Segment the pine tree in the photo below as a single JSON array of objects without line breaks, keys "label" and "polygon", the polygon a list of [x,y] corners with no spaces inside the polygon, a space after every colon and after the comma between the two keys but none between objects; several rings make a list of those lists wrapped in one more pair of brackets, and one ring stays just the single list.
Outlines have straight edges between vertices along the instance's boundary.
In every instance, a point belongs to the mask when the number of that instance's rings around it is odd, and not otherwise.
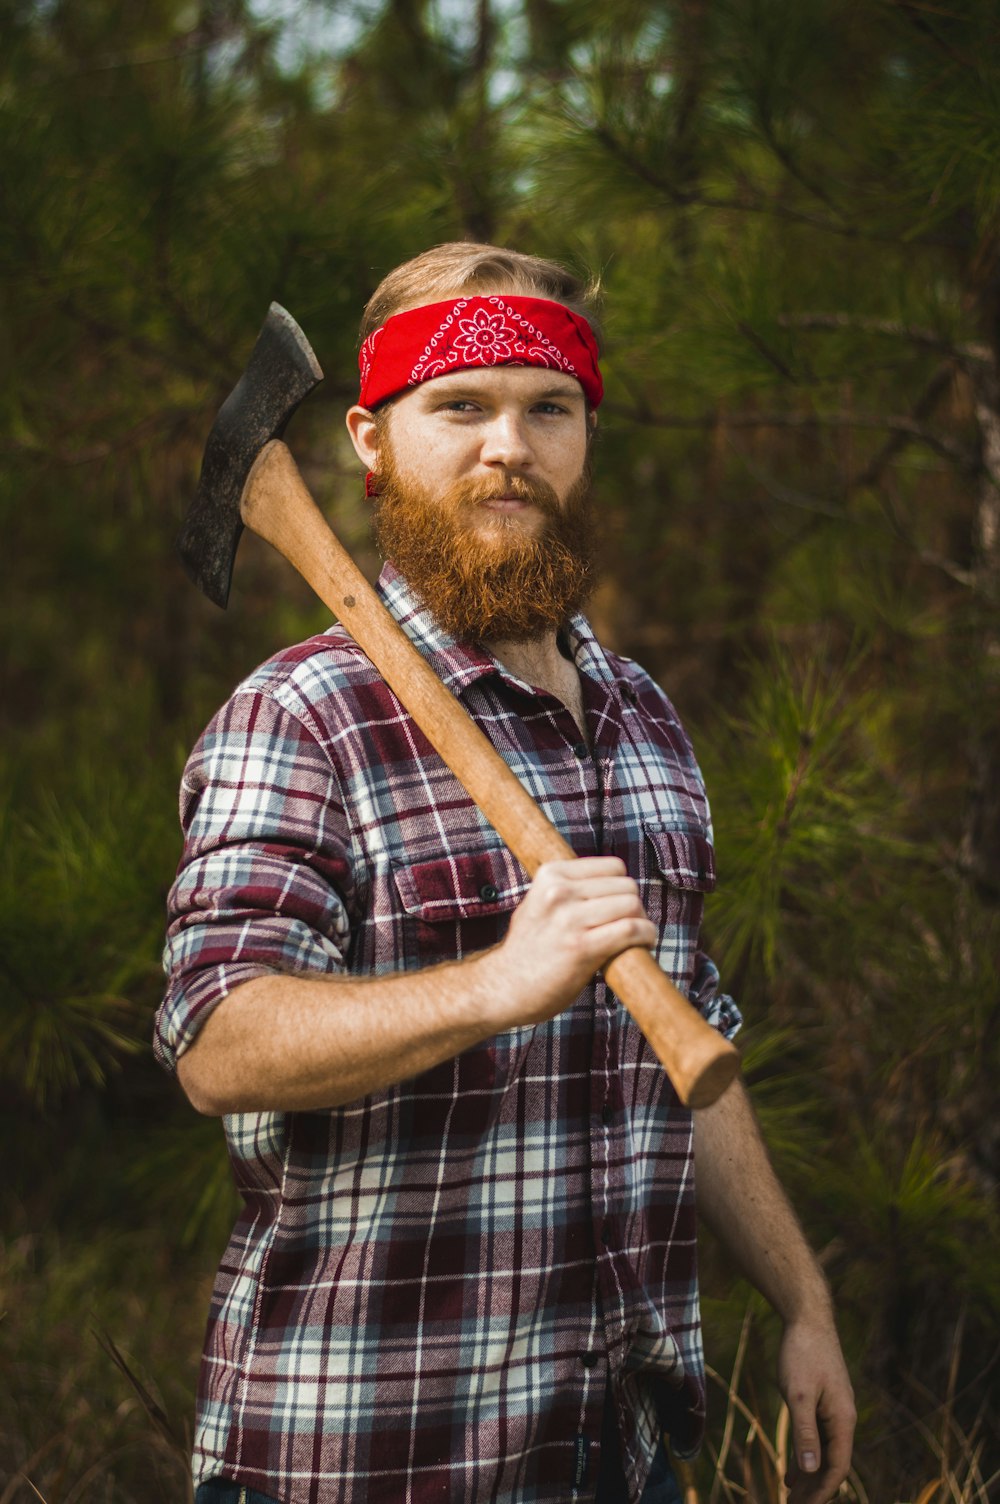
[{"label": "pine tree", "polygon": [[[326,619],[287,567],[248,538],[227,616],[202,602],[175,565],[172,542],[195,486],[202,444],[273,296],[290,308],[315,344],[328,378],[295,419],[292,446],[342,534],[374,572],[355,467],[340,438],[361,305],[384,270],[439,239],[485,237],[559,256],[604,278],[608,347],[596,485],[610,568],[592,609],[604,638],[655,671],[694,730],[714,803],[722,884],[709,913],[709,940],[749,1019],[745,1063],[773,1148],[833,1279],[868,1417],[857,1462],[872,1499],[916,1495],[930,1476],[921,1428],[939,1406],[954,1464],[959,1427],[975,1447],[997,1312],[995,1075],[1000,818],[997,602],[1000,565],[1000,65],[992,0],[929,7],[912,0],[718,0],[470,0],[469,5],[316,3],[281,21],[245,0],[0,2],[0,388],[4,775],[0,987],[7,1139],[19,1147],[4,1192],[7,1302],[0,1400],[10,1473],[61,1434],[32,1479],[53,1500],[93,1467],[143,1497],[126,1464],[112,1462],[120,1377],[66,1314],[84,1304],[120,1349],[116,1294],[170,1410],[190,1391],[201,1311],[190,1292],[211,1266],[231,1207],[216,1136],[190,1116],[148,1059],[163,898],[178,852],[172,793],[183,752],[228,690],[259,658]],[[743,1342],[744,1294],[708,1251],[709,1333],[718,1369],[739,1368],[761,1419],[775,1403],[765,1356],[772,1332],[757,1307]],[[191,1346],[172,1363],[172,1306],[157,1304],[156,1280],[193,1306]],[[65,1421],[59,1374],[91,1407]],[[950,1496],[979,1498],[968,1457]]]}]

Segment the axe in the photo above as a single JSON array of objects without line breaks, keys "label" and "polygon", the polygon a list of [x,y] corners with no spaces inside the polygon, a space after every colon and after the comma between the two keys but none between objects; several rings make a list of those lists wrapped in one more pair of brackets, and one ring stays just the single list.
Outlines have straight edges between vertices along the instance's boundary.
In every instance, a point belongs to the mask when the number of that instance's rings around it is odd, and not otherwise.
[{"label": "axe", "polygon": [[[281,435],[300,401],[323,379],[321,367],[298,325],[282,307],[272,304],[243,376],[222,407],[207,442],[197,493],[178,541],[180,555],[192,580],[221,608],[227,604],[236,549],[244,525],[269,542],[297,569],[330,611],[339,618],[501,838],[532,877],[542,862],[575,858],[574,851],[540,809],[471,718],[403,632],[335,536],[311,496]],[[739,1059],[736,1049],[713,1029],[659,968],[649,951],[638,947],[623,952],[603,969],[608,984],[633,1015],[685,1104],[698,1108],[714,1101],[737,1073]]]}]

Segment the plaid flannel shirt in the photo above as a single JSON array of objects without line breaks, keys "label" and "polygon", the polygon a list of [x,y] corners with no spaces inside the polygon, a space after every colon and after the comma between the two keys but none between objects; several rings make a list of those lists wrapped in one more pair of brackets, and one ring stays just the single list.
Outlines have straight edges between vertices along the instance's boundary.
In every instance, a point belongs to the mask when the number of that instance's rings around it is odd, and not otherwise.
[{"label": "plaid flannel shirt", "polygon": [[[200,1377],[194,1461],[195,1483],[222,1475],[291,1503],[558,1504],[590,1498],[597,1473],[606,1382],[610,1380],[631,1499],[637,1499],[662,1427],[681,1456],[697,1450],[703,1425],[704,1385],[697,1284],[691,1119],[635,1025],[599,976],[556,1020],[502,1034],[415,1078],[333,1111],[240,1113],[224,1123],[243,1206],[215,1282]],[[240,983],[269,972],[376,975],[463,957],[499,942],[529,881],[355,643],[337,626],[267,662],[239,687],[196,745],[180,793],[186,846],[170,900],[167,994],[158,1017],[157,1054],[171,1068],[217,1004]],[[559,701],[517,680],[484,651],[448,639],[390,566],[378,584],[388,607],[578,854],[623,857],[659,930],[658,962],[718,1029],[733,1035],[740,1017],[697,942],[704,894],[715,882],[710,820],[703,784],[687,738],[667,698],[635,664],[602,650],[583,616],[571,619],[566,638],[580,672],[592,751]]]}]

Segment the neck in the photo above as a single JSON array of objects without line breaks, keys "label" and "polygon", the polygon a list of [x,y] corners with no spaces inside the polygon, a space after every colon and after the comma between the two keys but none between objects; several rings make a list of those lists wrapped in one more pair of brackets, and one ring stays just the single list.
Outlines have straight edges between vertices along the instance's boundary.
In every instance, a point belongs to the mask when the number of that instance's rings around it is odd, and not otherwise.
[{"label": "neck", "polygon": [[533,639],[512,641],[500,638],[487,640],[484,645],[511,673],[532,685],[543,687],[568,666],[559,649],[556,631],[551,631]]},{"label": "neck", "polygon": [[586,737],[587,731],[579,674],[575,664],[564,656],[559,647],[556,631],[550,631],[539,637],[524,641],[489,640],[484,644],[505,668],[521,680],[554,696],[562,702],[571,713],[581,733]]}]

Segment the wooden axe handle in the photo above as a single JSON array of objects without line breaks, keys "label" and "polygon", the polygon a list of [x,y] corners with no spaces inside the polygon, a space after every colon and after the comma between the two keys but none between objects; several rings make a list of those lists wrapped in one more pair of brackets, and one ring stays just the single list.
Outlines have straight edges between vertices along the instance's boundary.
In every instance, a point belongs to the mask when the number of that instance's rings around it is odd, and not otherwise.
[{"label": "wooden axe handle", "polygon": [[[250,471],[241,499],[241,516],[247,527],[272,544],[297,570],[353,636],[466,791],[532,877],[542,862],[574,858],[576,854],[540,809],[451,692],[403,632],[331,530],[304,483],[287,446],[276,439],[265,445]],[[630,1011],[662,1063],[681,1099],[694,1108],[708,1105],[720,1095],[739,1069],[737,1050],[712,1028],[659,968],[648,950],[632,947],[603,968],[608,983]]]}]

